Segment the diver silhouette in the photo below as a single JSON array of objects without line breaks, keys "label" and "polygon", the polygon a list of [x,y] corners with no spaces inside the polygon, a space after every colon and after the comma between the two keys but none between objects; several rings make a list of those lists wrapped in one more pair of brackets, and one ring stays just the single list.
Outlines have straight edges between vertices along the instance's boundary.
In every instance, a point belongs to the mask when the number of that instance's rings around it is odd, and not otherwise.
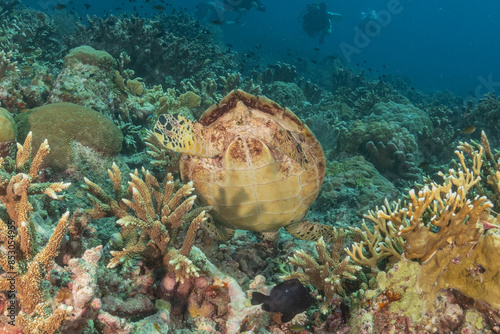
[{"label": "diver silhouette", "polygon": [[[259,0],[205,0],[198,3],[196,13],[195,15],[199,20],[208,22],[219,25],[222,24],[230,24],[239,23],[242,17],[250,10],[254,8],[262,12],[266,11],[265,5]],[[232,20],[227,20],[227,12],[232,12],[237,14]]]},{"label": "diver silhouette", "polygon": [[326,9],[326,5],[324,1],[320,3],[316,2],[307,5],[306,9],[301,13],[303,24],[303,29],[309,36],[314,37],[319,37],[319,44],[323,43],[325,36],[331,34],[332,30],[332,20],[336,21],[340,21],[342,19],[342,15],[336,13],[328,12]]}]

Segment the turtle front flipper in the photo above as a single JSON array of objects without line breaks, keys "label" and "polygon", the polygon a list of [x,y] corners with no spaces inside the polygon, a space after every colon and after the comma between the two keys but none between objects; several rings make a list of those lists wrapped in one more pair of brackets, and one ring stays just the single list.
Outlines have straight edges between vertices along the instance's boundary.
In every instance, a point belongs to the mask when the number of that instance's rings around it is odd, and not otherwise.
[{"label": "turtle front flipper", "polygon": [[286,231],[292,235],[300,239],[307,240],[318,241],[322,236],[326,243],[327,242],[331,242],[335,240],[338,233],[338,229],[332,226],[316,223],[311,222],[305,219],[304,221],[293,223],[285,227]]},{"label": "turtle front flipper", "polygon": [[154,128],[154,132],[160,142],[164,144],[166,148],[173,151],[190,155],[205,157],[213,157],[220,154],[220,150],[217,150],[203,134],[203,126],[200,124],[192,121],[178,114],[163,114],[159,116]]}]

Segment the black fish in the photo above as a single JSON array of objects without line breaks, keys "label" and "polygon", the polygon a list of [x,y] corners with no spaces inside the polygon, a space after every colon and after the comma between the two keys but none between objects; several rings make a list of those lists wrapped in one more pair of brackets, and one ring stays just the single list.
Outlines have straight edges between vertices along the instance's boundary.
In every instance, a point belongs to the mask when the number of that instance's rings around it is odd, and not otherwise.
[{"label": "black fish", "polygon": [[309,308],[315,301],[306,287],[304,287],[298,279],[290,279],[277,285],[272,288],[269,296],[263,294],[258,292],[253,292],[252,295],[251,304],[254,305],[263,304],[262,309],[268,312],[278,312],[282,313],[281,320],[284,323],[293,319],[296,314],[303,312]]}]

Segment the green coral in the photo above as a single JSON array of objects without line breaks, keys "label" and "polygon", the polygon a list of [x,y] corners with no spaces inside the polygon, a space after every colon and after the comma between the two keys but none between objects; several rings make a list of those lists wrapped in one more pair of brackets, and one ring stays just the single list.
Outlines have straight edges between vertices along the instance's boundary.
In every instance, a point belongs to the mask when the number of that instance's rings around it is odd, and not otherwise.
[{"label": "green coral", "polygon": [[373,108],[370,109],[370,116],[366,117],[364,121],[380,121],[395,122],[404,127],[414,135],[424,130],[424,128],[433,129],[433,124],[428,114],[420,109],[411,104],[402,104],[391,101],[389,102],[383,102],[374,104]]},{"label": "green coral", "polygon": [[2,108],[0,108],[0,143],[9,141],[13,141],[15,138],[16,132],[16,128],[14,120],[10,114],[6,109]]},{"label": "green coral", "polygon": [[108,53],[104,51],[96,50],[88,45],[84,45],[72,49],[64,59],[65,66],[79,66],[79,64],[86,64],[98,67],[104,69],[110,69],[113,65],[114,60],[112,56]]},{"label": "green coral", "polygon": [[45,166],[49,166],[58,169],[65,169],[72,163],[73,155],[73,140],[108,155],[116,154],[121,151],[123,137],[122,133],[112,121],[103,115],[88,108],[70,103],[55,103],[32,109],[29,113],[21,113],[18,123],[19,137],[24,138],[30,130],[33,134],[33,142],[35,146],[39,146],[46,138],[51,144],[51,153],[44,162]]}]

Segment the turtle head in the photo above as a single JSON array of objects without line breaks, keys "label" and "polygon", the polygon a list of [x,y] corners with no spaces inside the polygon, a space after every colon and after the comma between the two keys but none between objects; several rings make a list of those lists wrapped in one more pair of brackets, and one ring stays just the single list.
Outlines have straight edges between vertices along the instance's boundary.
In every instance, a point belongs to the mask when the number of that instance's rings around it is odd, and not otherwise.
[{"label": "turtle head", "polygon": [[210,152],[210,148],[206,140],[201,137],[200,131],[196,131],[196,128],[201,128],[201,125],[186,118],[178,114],[163,114],[159,116],[154,128],[154,133],[167,149],[177,152],[196,156],[209,157],[213,155]]}]

